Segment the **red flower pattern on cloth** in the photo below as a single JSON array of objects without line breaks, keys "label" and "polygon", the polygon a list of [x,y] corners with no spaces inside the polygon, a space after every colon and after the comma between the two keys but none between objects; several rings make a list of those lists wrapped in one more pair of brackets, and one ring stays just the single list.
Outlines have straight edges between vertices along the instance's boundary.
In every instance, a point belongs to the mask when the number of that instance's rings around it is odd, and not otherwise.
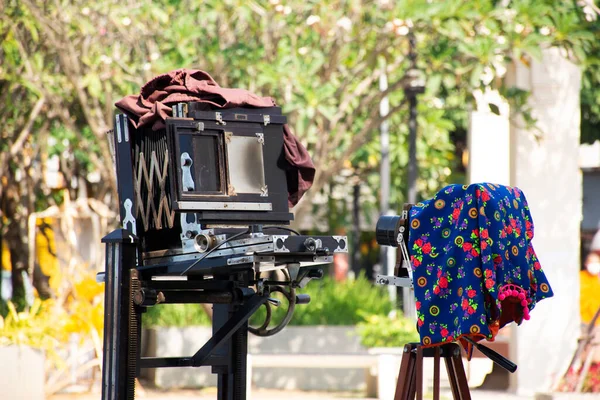
[{"label": "red flower pattern on cloth", "polygon": [[419,335],[423,345],[437,345],[458,339],[466,349],[470,358],[472,348],[461,338],[467,335],[476,340],[486,339],[492,341],[500,328],[513,321],[519,324],[526,320],[538,301],[554,296],[531,243],[534,236],[534,226],[526,199],[521,189],[487,183],[468,185],[450,185],[438,192],[433,198],[419,203],[410,209],[409,249],[415,282],[423,283],[415,286]]}]

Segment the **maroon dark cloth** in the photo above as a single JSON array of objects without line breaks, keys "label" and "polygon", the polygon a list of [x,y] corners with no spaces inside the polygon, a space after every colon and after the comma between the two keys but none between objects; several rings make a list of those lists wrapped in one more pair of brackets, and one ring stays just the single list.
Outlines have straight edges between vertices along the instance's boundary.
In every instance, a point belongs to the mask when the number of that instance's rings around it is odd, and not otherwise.
[{"label": "maroon dark cloth", "polygon": [[[200,70],[179,69],[158,76],[149,81],[142,87],[139,95],[126,96],[114,105],[127,115],[135,128],[151,126],[154,131],[165,127],[164,120],[172,115],[172,105],[182,102],[196,102],[205,103],[210,107],[226,108],[241,107],[268,107],[275,106],[274,100],[269,97],[260,97],[246,90],[220,87],[208,73]],[[315,167],[306,149],[292,133],[287,125],[284,125],[284,141],[285,157],[290,167],[286,170],[288,185],[288,198],[290,206],[297,204],[301,197],[312,185],[315,173]]]}]

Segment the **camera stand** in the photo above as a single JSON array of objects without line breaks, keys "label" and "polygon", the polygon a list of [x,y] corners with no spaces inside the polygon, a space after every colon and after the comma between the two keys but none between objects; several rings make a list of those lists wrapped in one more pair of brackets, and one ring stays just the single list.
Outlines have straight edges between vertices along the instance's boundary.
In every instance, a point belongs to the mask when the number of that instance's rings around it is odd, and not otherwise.
[{"label": "camera stand", "polygon": [[414,343],[405,345],[403,354],[401,364],[394,400],[411,400],[415,399],[415,393],[417,400],[423,400],[423,357],[434,358],[434,379],[433,400],[440,400],[440,358],[444,358],[454,400],[470,400],[471,398],[466,376],[462,361],[461,352],[459,345],[455,343],[450,343],[437,347],[424,348],[418,344]]},{"label": "camera stand", "polygon": [[[135,396],[135,380],[143,369],[191,367],[207,366],[218,377],[217,400],[247,400],[248,333],[264,337],[276,334],[290,322],[296,305],[310,303],[310,295],[295,292],[313,280],[322,278],[324,272],[318,267],[331,263],[335,253],[348,253],[347,236],[307,236],[286,227],[294,219],[289,210],[286,164],[281,162],[284,152],[284,117],[278,108],[242,108],[206,111],[201,104],[188,103],[173,108],[173,117],[165,119],[166,129],[134,128],[126,115],[117,115],[112,133],[119,197],[120,227],[101,240],[106,244],[105,271],[97,274],[97,280],[105,284],[102,400],[133,400]],[[159,307],[164,304],[213,304],[212,336],[202,347],[182,357],[144,357],[141,350],[143,314],[150,307]],[[275,291],[284,296],[288,304],[286,315],[275,327],[271,327],[271,304],[278,306],[280,301],[269,296]],[[261,305],[266,307],[266,318],[261,327],[249,327],[249,319]],[[286,278],[274,280],[261,274],[280,270]]]}]

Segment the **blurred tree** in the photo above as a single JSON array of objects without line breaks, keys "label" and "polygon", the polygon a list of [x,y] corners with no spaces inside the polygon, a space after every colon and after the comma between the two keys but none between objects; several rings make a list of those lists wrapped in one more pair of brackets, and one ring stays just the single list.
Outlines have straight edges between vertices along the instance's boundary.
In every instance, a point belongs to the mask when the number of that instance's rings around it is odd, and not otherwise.
[{"label": "blurred tree", "polygon": [[[539,57],[544,46],[561,46],[569,57],[584,63],[595,37],[591,29],[594,22],[585,19],[584,4],[536,0],[463,2],[457,0],[442,2],[418,1],[312,1],[297,3],[274,0],[267,2],[248,2],[236,0],[198,4],[191,1],[167,1],[162,8],[170,21],[178,20],[165,33],[166,37],[179,39],[158,41],[160,56],[152,66],[160,71],[171,65],[192,65],[211,71],[220,84],[243,87],[275,97],[283,106],[297,133],[307,145],[317,166],[317,175],[313,188],[294,211],[300,217],[320,192],[330,196],[336,191],[328,188],[339,174],[343,185],[349,176],[358,176],[368,183],[376,197],[379,179],[377,166],[379,162],[378,127],[383,119],[391,117],[393,181],[392,201],[397,207],[402,203],[405,190],[404,168],[407,162],[405,138],[407,115],[402,88],[406,83],[407,32],[414,31],[418,40],[419,67],[427,76],[427,89],[420,104],[418,157],[421,171],[419,185],[421,196],[429,196],[447,181],[456,163],[448,133],[453,130],[466,128],[473,90],[501,86],[507,63],[512,61],[528,63],[532,57]],[[536,120],[526,109],[526,91],[502,90],[531,127]],[[387,117],[379,116],[379,101],[388,94],[393,108]],[[384,60],[390,88],[384,94],[377,88]],[[339,213],[338,223],[348,224],[346,213]],[[341,190],[340,201],[347,202],[346,193]],[[180,15],[180,9],[188,10],[185,16]]]},{"label": "blurred tree", "polygon": [[85,2],[8,1],[0,2],[0,35],[2,42],[0,49],[0,94],[3,106],[0,113],[3,128],[0,132],[0,218],[0,228],[8,244],[12,266],[13,298],[19,307],[23,308],[23,273],[27,268],[27,216],[33,212],[61,201],[60,191],[55,193],[45,176],[48,157],[58,156],[60,169],[66,185],[58,188],[72,191],[71,197],[90,195],[109,202],[115,200],[116,188],[106,133],[112,126],[114,100],[126,93],[135,92],[150,76],[145,67],[149,54],[144,37],[157,34],[157,30],[144,28],[153,25],[153,4],[136,6],[105,1],[86,6]]},{"label": "blurred tree", "polygon": [[[0,171],[3,232],[12,234],[11,254],[25,257],[23,223],[31,211],[60,201],[60,191],[54,193],[43,180],[47,157],[58,155],[67,190],[81,191],[109,203],[115,201],[115,182],[105,132],[112,128],[113,102],[124,95],[138,92],[141,85],[156,74],[177,68],[199,68],[210,72],[222,86],[246,88],[257,93],[274,97],[284,108],[294,131],[308,147],[318,169],[314,187],[295,209],[298,220],[318,194],[333,192],[331,185],[344,185],[347,176],[357,176],[367,183],[373,199],[377,198],[379,151],[377,128],[385,118],[390,120],[393,181],[392,204],[398,207],[404,200],[405,185],[407,112],[402,88],[407,84],[407,33],[414,32],[417,39],[418,65],[428,79],[419,106],[419,192],[425,198],[447,183],[456,162],[449,132],[466,128],[473,90],[501,86],[507,62],[527,62],[540,55],[543,46],[560,46],[567,56],[585,64],[591,78],[584,82],[586,121],[596,122],[600,107],[597,91],[594,52],[598,42],[597,20],[590,18],[590,2],[557,2],[549,0],[475,1],[379,0],[375,2],[327,0],[297,2],[224,0],[162,0],[84,1],[6,0],[0,3],[0,94],[2,98],[0,142]],[[527,114],[524,91],[506,90],[502,91],[533,125],[535,118]],[[388,95],[392,107],[388,116],[379,116],[379,102]],[[382,93],[377,86],[384,64],[390,86]],[[344,212],[329,226],[344,222]],[[22,264],[16,259],[12,265],[19,270]],[[375,207],[376,199],[363,205]]]},{"label": "blurred tree", "polygon": [[[584,72],[582,83],[581,100],[581,142],[591,144],[600,139],[600,90],[597,89],[600,87],[600,58],[593,63],[587,66]],[[600,54],[599,48],[596,54]]]},{"label": "blurred tree", "polygon": [[[589,44],[589,48],[586,49],[586,56],[584,62],[584,69],[582,82],[581,99],[581,139],[582,143],[593,143],[600,139],[600,41],[596,40]],[[583,17],[589,22],[593,22],[590,28],[597,39],[600,35],[600,21],[598,21],[598,14],[600,11],[599,7],[592,7],[588,2],[587,11]]]}]

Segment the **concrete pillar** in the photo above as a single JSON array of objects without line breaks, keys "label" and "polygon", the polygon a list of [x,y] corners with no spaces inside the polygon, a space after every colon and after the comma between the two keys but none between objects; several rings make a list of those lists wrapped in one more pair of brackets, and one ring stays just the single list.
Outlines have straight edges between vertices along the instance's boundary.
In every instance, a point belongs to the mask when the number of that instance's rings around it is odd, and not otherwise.
[{"label": "concrete pillar", "polygon": [[580,329],[579,298],[579,260],[582,189],[581,175],[578,166],[578,155],[580,128],[580,93],[581,73],[578,67],[564,58],[558,49],[548,49],[543,52],[543,59],[539,62],[534,61],[528,66],[519,61],[510,67],[507,77],[508,84],[531,91],[529,103],[538,122],[539,132],[525,130],[514,114],[511,123],[511,135],[510,184],[522,189],[527,197],[535,227],[534,247],[554,292],[554,297],[540,302],[531,314],[531,319],[512,331],[511,346],[511,357],[519,366],[517,372],[511,376],[511,387],[521,395],[530,395],[536,392],[549,390],[565,370],[575,349]]},{"label": "concrete pillar", "polygon": [[[504,185],[510,185],[510,139],[509,116],[509,107],[505,100],[501,98],[498,92],[489,90],[485,92],[476,91],[474,95],[477,107],[470,115],[468,135],[468,158],[467,179],[469,183],[491,182]],[[490,106],[494,107],[499,111],[495,114]]]}]

